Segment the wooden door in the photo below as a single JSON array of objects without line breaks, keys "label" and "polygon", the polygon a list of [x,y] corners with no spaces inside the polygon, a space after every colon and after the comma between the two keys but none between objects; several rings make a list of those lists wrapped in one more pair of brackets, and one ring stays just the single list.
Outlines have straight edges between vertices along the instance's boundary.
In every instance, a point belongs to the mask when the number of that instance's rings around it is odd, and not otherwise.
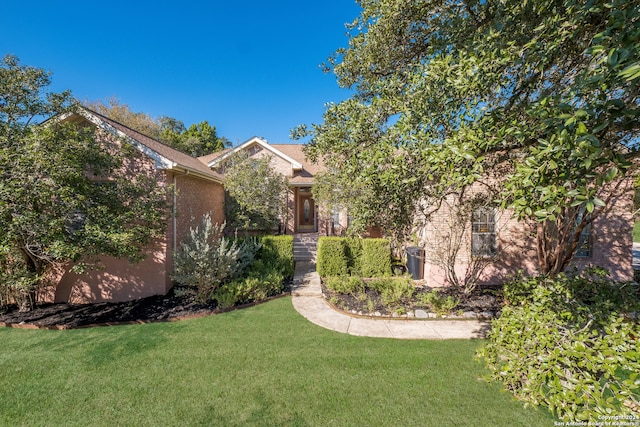
[{"label": "wooden door", "polygon": [[298,225],[299,231],[315,231],[315,204],[310,194],[300,194],[298,200],[299,203],[298,208]]}]

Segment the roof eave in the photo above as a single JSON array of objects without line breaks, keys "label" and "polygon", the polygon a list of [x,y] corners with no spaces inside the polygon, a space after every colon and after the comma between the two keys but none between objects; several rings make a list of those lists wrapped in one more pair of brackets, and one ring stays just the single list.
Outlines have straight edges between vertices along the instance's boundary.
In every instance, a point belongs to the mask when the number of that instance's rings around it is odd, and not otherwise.
[{"label": "roof eave", "polygon": [[301,163],[282,152],[269,145],[266,141],[261,138],[257,137],[253,137],[229,152],[208,162],[207,166],[212,168],[227,158],[253,144],[256,143],[265,149],[278,156],[290,163],[293,171],[299,171],[303,169],[303,167]]}]

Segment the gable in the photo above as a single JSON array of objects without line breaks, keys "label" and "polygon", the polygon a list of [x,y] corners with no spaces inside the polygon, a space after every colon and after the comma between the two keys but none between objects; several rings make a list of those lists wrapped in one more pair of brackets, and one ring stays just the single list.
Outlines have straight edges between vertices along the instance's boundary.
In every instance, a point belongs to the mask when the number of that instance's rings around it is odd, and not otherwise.
[{"label": "gable", "polygon": [[[224,160],[237,153],[243,151],[247,152],[250,156],[254,156],[260,153],[272,155],[275,159],[276,169],[287,175],[293,175],[294,172],[302,170],[303,166],[301,161],[286,154],[282,151],[269,144],[266,140],[258,137],[254,137],[235,148],[224,153],[212,159],[208,159],[207,166],[214,168],[218,167]],[[288,169],[287,173],[279,169]]]},{"label": "gable", "polygon": [[200,178],[216,182],[222,182],[222,177],[207,167],[204,163],[197,159],[170,147],[158,141],[95,112],[79,106],[74,112],[69,112],[55,118],[54,120],[73,122],[85,121],[110,134],[125,141],[147,157],[153,160],[156,169],[169,170],[187,174],[192,174]]}]

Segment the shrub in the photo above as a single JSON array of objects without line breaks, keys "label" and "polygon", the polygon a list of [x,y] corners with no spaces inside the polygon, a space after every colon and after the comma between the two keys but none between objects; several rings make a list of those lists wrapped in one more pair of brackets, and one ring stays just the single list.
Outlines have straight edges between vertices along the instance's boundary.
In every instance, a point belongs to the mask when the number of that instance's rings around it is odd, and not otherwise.
[{"label": "shrub", "polygon": [[261,249],[258,253],[258,258],[268,265],[276,265],[281,274],[286,278],[293,278],[294,270],[293,243],[293,236],[287,235],[282,235],[280,236],[263,236],[261,239]]},{"label": "shrub", "polygon": [[356,237],[348,237],[344,238],[343,242],[345,246],[345,255],[347,259],[347,264],[348,274],[352,276],[363,276],[362,271],[362,259],[363,243],[363,239]]},{"label": "shrub", "polygon": [[318,242],[317,265],[317,270],[320,276],[324,277],[335,276],[344,276],[348,274],[348,262],[345,249],[344,238],[334,237],[321,237]]},{"label": "shrub", "polygon": [[361,273],[362,277],[370,277],[391,276],[391,251],[390,242],[386,239],[362,239],[362,250]]},{"label": "shrub", "polygon": [[378,278],[368,282],[367,286],[372,289],[380,293],[381,298],[384,305],[390,308],[394,308],[407,302],[414,296],[415,288],[411,279],[407,277],[386,277],[384,278]]},{"label": "shrub", "polygon": [[389,240],[383,239],[369,239],[334,237],[323,237],[319,239],[318,246],[317,271],[323,277],[348,275],[366,277],[387,276],[391,275],[391,252]]},{"label": "shrub", "polygon": [[[281,293],[283,289],[283,276],[274,269],[260,268],[249,273],[248,277],[238,278],[231,281],[218,288],[212,298],[217,301],[219,307],[223,308],[227,308],[237,304],[262,301],[271,296]],[[256,263],[261,263],[261,261],[256,261]]]},{"label": "shrub", "polygon": [[174,270],[171,277],[182,285],[191,287],[195,290],[197,298],[203,302],[208,301],[219,286],[225,281],[239,276],[253,260],[257,246],[246,242],[240,243],[224,237],[223,232],[225,225],[212,224],[210,215],[206,214],[202,217],[200,225],[190,228],[190,232],[185,237],[179,250],[174,253]]},{"label": "shrub", "polygon": [[460,302],[459,298],[449,295],[449,296],[442,295],[439,291],[435,290],[430,292],[424,293],[419,296],[419,301],[423,304],[427,306],[432,310],[439,316],[449,314],[457,307]]},{"label": "shrub", "polygon": [[349,295],[356,295],[364,293],[365,289],[365,283],[360,277],[352,276],[347,277],[343,276],[338,276],[334,277],[331,277],[327,279],[325,284],[328,289],[335,292],[342,294]]},{"label": "shrub", "polygon": [[506,287],[516,305],[505,306],[500,317],[493,321],[488,342],[477,353],[488,365],[491,379],[500,381],[519,398],[533,405],[543,404],[564,420],[598,421],[598,416],[632,414],[635,406],[636,416],[640,402],[640,353],[637,340],[640,335],[640,325],[628,314],[640,311],[640,299],[637,285],[630,283],[614,283],[601,272],[590,270],[581,274],[561,274],[555,277],[519,278],[517,283],[510,283]]}]

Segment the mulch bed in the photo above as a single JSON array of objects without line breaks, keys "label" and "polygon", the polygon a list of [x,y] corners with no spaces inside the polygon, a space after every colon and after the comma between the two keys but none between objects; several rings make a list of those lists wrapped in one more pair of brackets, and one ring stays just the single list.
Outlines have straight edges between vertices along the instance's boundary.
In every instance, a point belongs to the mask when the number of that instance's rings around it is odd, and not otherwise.
[{"label": "mulch bed", "polygon": [[475,313],[479,315],[485,313],[491,313],[494,318],[503,307],[502,285],[477,287],[472,293],[465,295],[456,291],[453,287],[431,288],[418,284],[413,298],[400,306],[389,307],[384,304],[379,293],[368,288],[366,290],[366,297],[358,298],[352,295],[339,294],[330,290],[322,282],[322,290],[325,297],[331,304],[340,309],[348,312],[363,315],[373,315],[387,317],[396,317],[400,313],[413,313],[417,310],[431,311],[428,307],[420,303],[418,298],[420,294],[436,290],[444,296],[454,296],[460,301],[453,311],[451,317],[460,317],[456,314],[469,313]]},{"label": "mulch bed", "polygon": [[[149,297],[127,302],[115,303],[110,302],[87,304],[69,304],[65,303],[45,304],[38,305],[34,310],[25,313],[17,311],[17,306],[12,305],[4,307],[4,312],[0,312],[0,326],[28,328],[53,329],[67,329],[124,324],[172,321],[200,317],[252,306],[257,303],[250,303],[226,309],[220,309],[215,303],[203,304],[196,301],[194,295],[183,295],[177,296],[170,292],[169,294]],[[268,300],[290,294],[287,291]]]},{"label": "mulch bed", "polygon": [[16,306],[7,306],[8,310],[0,316],[0,322],[8,326],[32,325],[39,327],[47,327],[59,329],[68,329],[96,325],[160,321],[166,321],[216,313],[216,306],[212,304],[205,304],[197,303],[193,295],[176,296],[171,293],[165,296],[153,296],[128,302],[114,303],[109,302],[89,304],[69,304],[65,303],[45,304],[38,305],[35,309],[29,312],[19,312]]}]

